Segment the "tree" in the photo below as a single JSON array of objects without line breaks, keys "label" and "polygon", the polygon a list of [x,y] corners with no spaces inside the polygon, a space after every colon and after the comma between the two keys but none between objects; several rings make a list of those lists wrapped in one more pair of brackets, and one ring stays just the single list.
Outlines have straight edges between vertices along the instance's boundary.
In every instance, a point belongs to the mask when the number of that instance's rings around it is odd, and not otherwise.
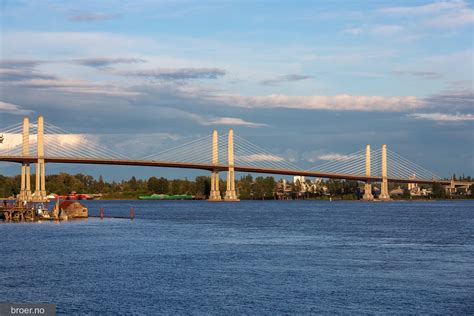
[{"label": "tree", "polygon": [[210,177],[204,176],[199,176],[195,178],[196,186],[196,191],[195,191],[197,195],[208,196],[209,196],[211,187],[210,182]]},{"label": "tree", "polygon": [[162,177],[160,177],[157,182],[156,185],[156,189],[157,190],[153,191],[159,194],[165,194],[169,192],[169,182],[166,178]]},{"label": "tree", "polygon": [[276,187],[276,183],[273,177],[257,177],[255,180],[253,188],[254,196],[255,199],[273,199],[274,197],[274,192]]},{"label": "tree", "polygon": [[158,178],[157,178],[154,176],[153,176],[149,178],[147,183],[147,187],[149,191],[154,193],[157,192],[159,184],[158,183]]},{"label": "tree", "polygon": [[129,187],[131,191],[137,191],[138,187],[138,183],[136,178],[134,177],[136,176],[132,176],[128,182]]},{"label": "tree", "polygon": [[252,187],[253,179],[251,175],[245,175],[247,176],[242,176],[240,180],[236,182],[236,188],[238,189],[239,193],[239,198],[242,199],[251,199],[253,194],[252,189]]},{"label": "tree", "polygon": [[102,175],[100,175],[99,178],[99,180],[97,184],[97,189],[96,191],[100,193],[102,193],[104,191],[105,185]]},{"label": "tree", "polygon": [[432,196],[435,198],[446,198],[446,191],[443,185],[442,185],[438,183],[434,183],[432,189]]}]

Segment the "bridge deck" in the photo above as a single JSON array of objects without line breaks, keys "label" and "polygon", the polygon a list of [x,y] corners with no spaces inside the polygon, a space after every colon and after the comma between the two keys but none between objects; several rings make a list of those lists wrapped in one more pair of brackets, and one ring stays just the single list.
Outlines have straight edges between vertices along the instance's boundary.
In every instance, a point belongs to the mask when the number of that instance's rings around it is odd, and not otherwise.
[{"label": "bridge deck", "polygon": [[[225,171],[229,168],[227,165],[218,165],[197,163],[193,163],[166,161],[158,161],[107,159],[75,158],[65,157],[44,157],[45,163],[88,164],[111,165],[134,166],[177,168],[206,170],[210,171],[214,170]],[[383,179],[378,176],[369,176],[348,174],[328,173],[315,171],[283,169],[263,168],[248,166],[234,166],[235,171],[240,172],[287,175],[327,178],[352,180],[363,181],[379,182]],[[404,179],[403,178],[388,178],[388,182],[407,183],[432,184],[436,183],[444,185],[448,185],[452,182],[448,180]],[[0,156],[0,161],[20,163],[35,163],[38,157],[10,156]]]}]

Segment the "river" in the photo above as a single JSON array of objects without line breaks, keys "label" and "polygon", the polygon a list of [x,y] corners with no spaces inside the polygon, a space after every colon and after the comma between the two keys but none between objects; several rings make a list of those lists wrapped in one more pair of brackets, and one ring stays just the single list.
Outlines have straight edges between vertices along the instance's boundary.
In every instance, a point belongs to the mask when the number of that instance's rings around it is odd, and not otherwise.
[{"label": "river", "polygon": [[212,203],[204,201],[85,201],[92,215],[99,216],[99,208],[104,207],[106,216],[128,216],[130,207],[135,208],[135,219],[95,218],[57,223],[0,223],[0,302],[19,303],[56,303],[58,313],[71,314],[205,314],[367,313],[474,314],[474,201],[397,202],[291,201],[244,201],[237,203]]}]

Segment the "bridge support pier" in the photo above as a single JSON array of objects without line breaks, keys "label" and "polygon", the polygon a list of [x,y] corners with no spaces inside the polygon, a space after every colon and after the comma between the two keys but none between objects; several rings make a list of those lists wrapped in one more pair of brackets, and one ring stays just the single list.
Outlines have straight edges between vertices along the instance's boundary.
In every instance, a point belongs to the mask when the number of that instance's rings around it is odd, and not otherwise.
[{"label": "bridge support pier", "polygon": [[35,200],[42,201],[46,200],[45,177],[44,149],[44,121],[43,116],[39,116],[37,124],[37,148],[38,160],[36,166],[36,182],[35,191],[34,196],[35,194]]},{"label": "bridge support pier", "polygon": [[[21,169],[21,187],[19,197],[20,202],[27,201],[31,201],[32,199],[30,179],[31,181],[31,172],[30,163],[23,162]],[[25,157],[29,156],[29,117],[24,117],[23,121],[23,125],[22,144],[23,142],[22,155]]]},{"label": "bridge support pier", "polygon": [[234,150],[233,133],[233,129],[229,129],[228,136],[228,163],[227,186],[227,190],[225,194],[224,200],[227,201],[239,201],[236,194],[235,188],[235,184],[234,161]]},{"label": "bridge support pier", "polygon": [[[368,143],[366,146],[365,172],[365,175],[369,177],[371,176],[371,153],[370,146]],[[372,188],[371,181],[367,179],[364,190],[363,200],[370,201],[374,199],[372,192]]]},{"label": "bridge support pier", "polygon": [[[218,170],[217,168],[212,171],[211,178],[211,189],[209,199],[209,201],[221,201],[221,195],[219,185],[219,177]],[[212,147],[212,165],[217,166],[219,162],[218,157],[218,135],[217,130],[213,130]]]},{"label": "bridge support pier", "polygon": [[382,147],[382,164],[381,162],[382,173],[381,192],[379,196],[380,201],[381,200],[390,200],[390,196],[388,190],[387,169],[387,153],[386,144],[383,144]]}]

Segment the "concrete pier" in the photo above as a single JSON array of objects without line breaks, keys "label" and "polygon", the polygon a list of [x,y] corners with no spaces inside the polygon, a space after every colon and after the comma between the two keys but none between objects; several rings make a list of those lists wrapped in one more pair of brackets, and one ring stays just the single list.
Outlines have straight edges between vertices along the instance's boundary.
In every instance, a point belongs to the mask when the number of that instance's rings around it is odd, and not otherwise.
[{"label": "concrete pier", "polygon": [[390,200],[390,196],[388,191],[387,170],[387,151],[386,144],[382,144],[382,161],[381,165],[382,171],[382,175],[381,192],[379,198],[381,200]]},{"label": "concrete pier", "polygon": [[[21,169],[21,185],[19,197],[19,201],[31,201],[32,199],[30,179],[31,179],[31,172],[30,163],[23,162]],[[24,117],[23,122],[22,145],[22,154],[25,158],[29,156],[29,117]]]},{"label": "concrete pier", "polygon": [[39,116],[37,124],[37,150],[38,158],[36,168],[36,182],[35,191],[34,196],[35,194],[35,200],[42,201],[46,199],[45,178],[45,174],[44,151],[44,121],[43,116]]},{"label": "concrete pier", "polygon": [[233,133],[233,129],[229,129],[228,138],[228,163],[227,186],[227,190],[224,197],[225,201],[239,201],[236,194],[235,189],[235,184],[234,161],[234,150]]},{"label": "concrete pier", "polygon": [[[209,199],[209,201],[221,201],[221,197],[219,185],[219,178],[218,169],[213,169],[211,176],[211,189]],[[219,164],[218,153],[218,134],[217,130],[213,130],[212,145],[212,163],[215,167]]]},{"label": "concrete pier", "polygon": [[[366,145],[365,166],[365,175],[369,177],[371,176],[371,154],[370,145],[368,144]],[[374,198],[372,192],[372,188],[371,181],[367,179],[365,186],[363,199],[368,201],[372,201]]]}]

